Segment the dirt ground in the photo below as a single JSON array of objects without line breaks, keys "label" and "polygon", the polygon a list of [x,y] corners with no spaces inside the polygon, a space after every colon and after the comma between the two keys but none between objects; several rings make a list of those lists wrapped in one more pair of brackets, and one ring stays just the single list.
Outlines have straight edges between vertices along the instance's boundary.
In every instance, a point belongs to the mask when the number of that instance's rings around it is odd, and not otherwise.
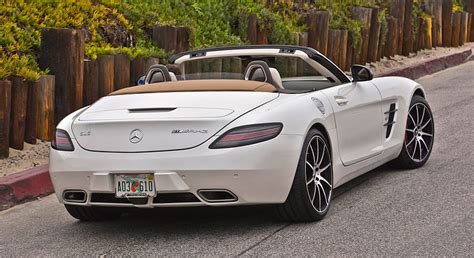
[{"label": "dirt ground", "polygon": [[[49,149],[50,142],[43,142],[39,141],[36,145],[32,145],[25,143],[25,149],[21,151],[10,149],[10,157],[6,159],[0,159],[0,177],[22,171],[26,169],[48,163]],[[378,62],[369,64],[369,66],[375,74],[377,74],[407,65],[411,65],[429,59],[443,56],[451,54],[471,48],[474,48],[474,43],[468,43],[463,46],[458,48],[436,48],[429,50],[422,50],[415,54],[411,54],[409,57],[403,56],[397,56],[390,58],[384,58]]]},{"label": "dirt ground", "polygon": [[10,154],[9,158],[4,159],[0,159],[0,177],[22,171],[26,169],[49,163],[48,162],[50,142],[43,142],[38,140],[37,145],[32,145],[25,142],[25,148],[21,151],[10,148]]},{"label": "dirt ground", "polygon": [[471,42],[457,48],[448,48],[440,47],[434,48],[430,50],[425,49],[420,51],[416,53],[412,53],[409,57],[405,56],[396,56],[389,58],[384,57],[378,62],[369,64],[369,66],[374,73],[374,74],[378,74],[404,66],[410,65],[430,59],[445,56],[452,54],[469,49],[474,49],[474,43]]}]

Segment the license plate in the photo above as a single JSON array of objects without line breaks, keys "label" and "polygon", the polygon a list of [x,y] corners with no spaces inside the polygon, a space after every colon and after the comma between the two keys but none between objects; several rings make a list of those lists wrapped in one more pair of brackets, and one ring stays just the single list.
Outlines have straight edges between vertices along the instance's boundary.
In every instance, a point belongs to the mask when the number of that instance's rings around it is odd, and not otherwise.
[{"label": "license plate", "polygon": [[152,197],[156,196],[156,193],[154,179],[154,174],[128,174],[126,175],[115,175],[115,191],[116,197],[121,198],[146,197]]}]

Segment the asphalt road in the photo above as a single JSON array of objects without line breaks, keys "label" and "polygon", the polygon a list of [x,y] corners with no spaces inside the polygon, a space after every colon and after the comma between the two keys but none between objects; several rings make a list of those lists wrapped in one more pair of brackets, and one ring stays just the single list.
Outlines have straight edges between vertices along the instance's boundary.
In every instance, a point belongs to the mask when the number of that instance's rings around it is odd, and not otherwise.
[{"label": "asphalt road", "polygon": [[282,223],[274,219],[266,207],[191,209],[142,211],[126,216],[116,222],[98,223],[81,223],[71,218],[53,196],[18,206],[0,213],[0,256],[89,255],[126,255],[137,256],[189,254],[227,255],[413,255],[474,256],[474,61],[419,79],[426,88],[434,114],[436,127],[435,145],[431,158],[423,168],[409,171],[397,170],[384,166],[346,184],[336,190],[332,206],[326,218],[321,222],[301,224]]}]

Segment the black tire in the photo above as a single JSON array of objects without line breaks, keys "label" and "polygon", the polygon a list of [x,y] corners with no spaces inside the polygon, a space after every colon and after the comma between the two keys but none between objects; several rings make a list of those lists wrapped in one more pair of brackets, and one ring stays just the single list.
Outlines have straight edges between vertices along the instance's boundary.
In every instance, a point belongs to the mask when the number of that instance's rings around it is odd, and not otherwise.
[{"label": "black tire", "polygon": [[116,208],[100,207],[82,206],[65,204],[66,209],[71,216],[79,220],[84,221],[105,221],[118,219],[121,215],[121,211]]},{"label": "black tire", "polygon": [[[285,203],[277,206],[276,209],[277,216],[286,221],[297,222],[310,222],[320,220],[327,214],[331,202],[333,178],[331,149],[328,141],[324,135],[318,129],[311,129],[306,136],[300,156],[298,165],[291,189]],[[313,167],[306,163],[308,156],[311,161],[311,154],[307,151],[317,152],[316,156],[322,157],[320,164],[316,165],[320,160],[314,160]],[[317,177],[318,170],[320,177],[324,178],[326,181]],[[314,143],[315,139],[319,145],[317,147]],[[323,147],[319,146],[321,143],[325,143]],[[311,190],[314,183],[314,191]]]},{"label": "black tire", "polygon": [[[433,116],[428,102],[422,97],[418,95],[414,95],[411,101],[406,123],[405,136],[402,149],[398,157],[390,162],[390,165],[397,168],[406,169],[414,169],[423,166],[428,160],[432,151],[434,140],[435,130]],[[418,111],[424,107],[424,114],[420,114],[422,111]],[[413,117],[419,115],[419,117]]]}]

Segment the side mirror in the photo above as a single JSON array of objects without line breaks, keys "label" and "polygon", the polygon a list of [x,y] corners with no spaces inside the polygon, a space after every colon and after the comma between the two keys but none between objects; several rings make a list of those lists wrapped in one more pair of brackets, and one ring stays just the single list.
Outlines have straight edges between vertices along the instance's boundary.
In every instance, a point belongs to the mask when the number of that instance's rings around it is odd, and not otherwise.
[{"label": "side mirror", "polygon": [[373,79],[373,74],[370,69],[364,66],[360,65],[353,65],[351,68],[351,74],[353,78],[353,82],[364,81],[369,81]]},{"label": "side mirror", "polygon": [[137,82],[137,85],[144,85],[145,84],[145,80],[146,76],[143,76],[139,78]]}]

